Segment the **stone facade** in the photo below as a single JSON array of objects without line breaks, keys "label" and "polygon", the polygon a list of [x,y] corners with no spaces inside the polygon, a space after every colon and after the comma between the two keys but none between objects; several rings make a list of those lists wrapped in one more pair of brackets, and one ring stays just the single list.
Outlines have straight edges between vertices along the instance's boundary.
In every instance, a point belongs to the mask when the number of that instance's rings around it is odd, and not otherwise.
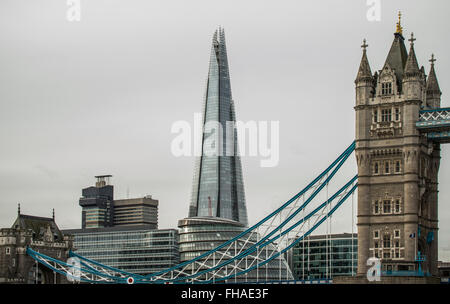
[{"label": "stone facade", "polygon": [[399,25],[383,69],[372,74],[366,52],[367,43],[363,44],[363,55],[356,80],[356,104],[355,108],[356,120],[356,156],[358,171],[358,275],[364,277],[368,269],[367,260],[371,257],[380,257],[383,271],[417,271],[419,263],[416,259],[425,257],[421,265],[423,272],[437,276],[438,220],[437,208],[438,196],[438,172],[440,161],[440,145],[430,141],[416,129],[420,110],[440,107],[440,92],[434,70],[434,60],[431,60],[431,69],[427,79],[423,66],[419,68],[414,49],[414,39],[411,33],[409,54],[406,50],[401,28]]},{"label": "stone facade", "polygon": [[57,226],[53,218],[48,218],[25,215],[19,213],[18,217],[11,228],[6,228],[0,229],[0,283],[19,283],[32,284],[36,283],[45,284],[56,284],[67,283],[66,277],[56,274],[46,267],[37,263],[34,259],[27,255],[26,251],[27,247],[46,255],[56,259],[65,261],[68,259],[69,251],[72,247],[72,237],[67,235],[63,235]]}]

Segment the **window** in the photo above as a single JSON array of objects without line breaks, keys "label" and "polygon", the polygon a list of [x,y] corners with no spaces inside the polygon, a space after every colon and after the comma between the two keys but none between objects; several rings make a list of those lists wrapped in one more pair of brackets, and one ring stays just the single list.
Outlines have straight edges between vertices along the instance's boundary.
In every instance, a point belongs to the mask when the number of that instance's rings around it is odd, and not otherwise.
[{"label": "window", "polygon": [[395,247],[397,248],[401,247],[399,245],[399,241],[397,241],[399,240],[395,241]]},{"label": "window", "polygon": [[378,249],[379,247],[379,243],[377,241],[373,244],[375,244],[375,248]]},{"label": "window", "polygon": [[390,248],[391,246],[390,239],[390,235],[384,235],[383,240],[383,247],[386,248]]},{"label": "window", "polygon": [[376,201],[374,203],[374,214],[379,214],[379,203],[380,202]]},{"label": "window", "polygon": [[384,82],[386,83],[382,83],[382,95],[387,95],[392,94],[392,83],[390,82]]},{"label": "window", "polygon": [[392,121],[392,109],[383,109],[382,112],[382,122],[388,122]]},{"label": "window", "polygon": [[395,201],[395,208],[394,206],[395,213],[400,213],[400,201],[401,200],[397,199]]},{"label": "window", "polygon": [[390,258],[390,252],[386,252],[383,254],[383,258]]},{"label": "window", "polygon": [[378,162],[375,162],[374,167],[374,174],[378,174],[379,172],[379,166]]},{"label": "window", "polygon": [[390,166],[389,161],[386,161],[385,164],[385,174],[389,174],[390,172]]},{"label": "window", "polygon": [[400,121],[400,110],[399,108],[395,108],[395,121]]},{"label": "window", "polygon": [[375,239],[379,238],[379,231],[377,230],[375,231],[374,232],[374,237]]},{"label": "window", "polygon": [[395,238],[399,238],[400,236],[400,230],[394,230],[394,236]]},{"label": "window", "polygon": [[374,110],[373,113],[373,122],[376,123],[378,122],[378,110]]},{"label": "window", "polygon": [[383,203],[383,213],[387,214],[390,213],[391,213],[391,201],[389,200],[385,200]]},{"label": "window", "polygon": [[396,251],[395,252],[395,258],[400,258],[400,254],[398,250]]},{"label": "window", "polygon": [[378,258],[379,258],[379,255],[377,249],[375,252],[375,257]]},{"label": "window", "polygon": [[10,247],[6,247],[6,255],[9,255],[10,253]]},{"label": "window", "polygon": [[398,160],[396,161],[395,162],[395,173],[400,173],[401,167],[400,161]]}]

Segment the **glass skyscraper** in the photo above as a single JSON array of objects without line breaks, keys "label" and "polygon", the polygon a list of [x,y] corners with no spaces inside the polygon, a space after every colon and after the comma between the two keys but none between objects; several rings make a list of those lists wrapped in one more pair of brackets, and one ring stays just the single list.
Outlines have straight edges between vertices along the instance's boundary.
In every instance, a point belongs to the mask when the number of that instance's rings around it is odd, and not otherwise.
[{"label": "glass skyscraper", "polygon": [[[247,229],[248,222],[242,174],[241,162],[238,151],[237,133],[235,126],[236,119],[233,99],[232,99],[225,37],[223,29],[218,29],[213,37],[206,90],[204,99],[203,114],[202,154],[197,160],[195,168],[192,194],[188,218],[179,220],[179,246],[180,262],[184,262],[200,256],[205,253],[238,235]],[[229,280],[237,282],[262,282],[286,280],[292,279],[292,275],[288,266],[283,257],[279,256],[267,263],[262,267],[254,269],[245,274]],[[200,260],[202,264],[192,264],[200,270],[209,269],[214,263],[214,254],[212,259],[205,258]],[[264,252],[258,252],[258,259],[264,259],[277,251],[274,245],[268,245]],[[248,242],[240,242],[241,248],[248,248],[257,241],[258,237],[255,232]],[[222,263],[228,259],[224,253],[225,249],[218,252],[224,255],[221,259]],[[257,260],[253,254],[249,259]],[[203,280],[208,274],[203,274]],[[221,127],[218,132],[217,126]]]},{"label": "glass skyscraper", "polygon": [[[208,77],[204,101],[203,116],[202,154],[196,161],[191,201],[189,211],[189,217],[216,217],[228,219],[238,222],[246,226],[248,225],[240,157],[238,153],[237,135],[234,128],[235,118],[235,113],[231,90],[224,30],[219,28],[214,34],[212,44]],[[208,127],[217,125],[221,127],[222,132]]]}]

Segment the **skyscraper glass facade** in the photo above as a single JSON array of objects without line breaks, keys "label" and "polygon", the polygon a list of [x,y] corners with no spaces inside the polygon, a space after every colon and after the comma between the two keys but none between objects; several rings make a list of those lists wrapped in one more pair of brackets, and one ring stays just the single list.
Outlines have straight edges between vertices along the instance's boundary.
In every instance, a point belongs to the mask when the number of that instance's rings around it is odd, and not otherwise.
[{"label": "skyscraper glass facade", "polygon": [[70,234],[74,236],[74,251],[84,257],[108,266],[118,268],[122,270],[138,274],[148,274],[169,268],[179,263],[178,238],[178,232],[174,229],[154,230],[144,226],[132,226],[128,227],[113,227],[94,229],[87,229],[65,230],[64,234]]},{"label": "skyscraper glass facade", "polygon": [[[208,216],[230,219],[246,225],[248,224],[240,157],[238,153],[237,135],[233,124],[236,120],[231,90],[224,31],[220,29],[215,32],[213,38],[206,91],[203,112],[202,156],[197,160],[194,177],[191,202],[189,212],[189,217]],[[216,127],[220,125],[221,131]]]},{"label": "skyscraper glass facade", "polygon": [[350,276],[356,274],[357,266],[357,234],[343,233],[345,234],[318,235],[308,237],[301,241],[293,247],[289,254],[289,264],[296,280],[305,280],[331,278],[338,276]]}]

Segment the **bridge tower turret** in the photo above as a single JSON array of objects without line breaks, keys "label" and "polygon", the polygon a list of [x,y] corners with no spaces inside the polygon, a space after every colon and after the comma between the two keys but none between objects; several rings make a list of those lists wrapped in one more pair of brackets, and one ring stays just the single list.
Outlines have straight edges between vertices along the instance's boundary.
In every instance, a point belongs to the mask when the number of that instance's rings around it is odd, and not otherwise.
[{"label": "bridge tower turret", "polygon": [[418,271],[417,256],[425,256],[426,261],[422,263],[422,270],[435,275],[437,270],[437,171],[439,167],[440,153],[439,145],[428,140],[416,127],[420,110],[440,106],[440,93],[433,65],[427,82],[424,67],[420,68],[415,54],[414,45],[415,37],[411,34],[409,54],[406,49],[401,25],[399,20],[392,45],[382,69],[372,75],[367,58],[365,40],[363,46],[363,54],[357,77],[355,81],[356,91],[355,113],[356,117],[356,146],[355,151],[358,169],[358,275],[365,277],[368,269],[367,260],[371,257],[380,258],[383,270],[389,272]]},{"label": "bridge tower turret", "polygon": [[[358,183],[358,207],[359,215],[366,217],[370,214],[369,205],[363,203],[369,199],[370,193],[369,179],[370,169],[370,165],[368,161],[368,150],[366,144],[370,137],[370,126],[367,122],[372,120],[372,114],[370,110],[370,102],[374,96],[377,74],[372,75],[367,55],[367,44],[365,38],[362,45],[363,53],[355,82],[356,92],[356,104],[355,108],[356,118],[356,142],[358,148],[355,153],[357,161],[359,178]],[[358,260],[367,260],[368,256],[369,240],[369,227],[362,224],[358,226],[358,233],[361,237],[358,240],[358,254]]]}]

